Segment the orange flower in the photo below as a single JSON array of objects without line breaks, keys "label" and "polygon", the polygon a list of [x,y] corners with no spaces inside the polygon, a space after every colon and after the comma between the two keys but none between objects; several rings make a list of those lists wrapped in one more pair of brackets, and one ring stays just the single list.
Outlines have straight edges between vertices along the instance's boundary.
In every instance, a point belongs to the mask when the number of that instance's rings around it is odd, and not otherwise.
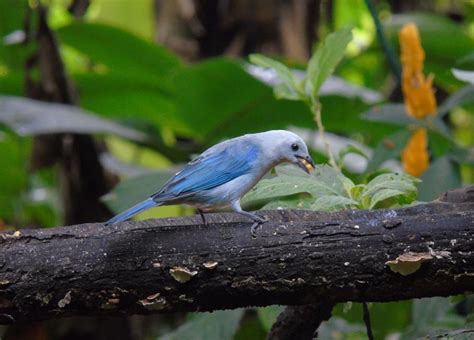
[{"label": "orange flower", "polygon": [[403,67],[402,76],[402,86],[405,102],[405,107],[408,115],[418,119],[424,118],[430,115],[436,114],[437,104],[432,85],[433,78],[431,75],[426,78],[423,74],[423,63],[425,58],[425,54],[420,42],[419,34],[416,25],[411,23],[404,26],[400,32],[401,62]]},{"label": "orange flower", "polygon": [[410,139],[402,152],[402,162],[405,172],[413,176],[420,177],[429,166],[429,162],[428,143],[427,132],[425,128],[418,128],[412,135]]}]

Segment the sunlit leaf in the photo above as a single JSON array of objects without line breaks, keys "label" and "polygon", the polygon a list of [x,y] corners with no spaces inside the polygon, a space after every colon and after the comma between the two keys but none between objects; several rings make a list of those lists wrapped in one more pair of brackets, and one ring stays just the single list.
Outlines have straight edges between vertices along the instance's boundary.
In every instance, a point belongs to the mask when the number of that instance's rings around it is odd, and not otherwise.
[{"label": "sunlit leaf", "polygon": [[290,69],[283,64],[273,59],[264,56],[259,54],[253,54],[249,56],[249,60],[256,65],[266,68],[270,68],[276,72],[281,81],[282,82],[275,87],[275,94],[277,98],[295,100],[301,99],[300,93],[304,93],[304,90],[301,85],[302,81],[297,79]]},{"label": "sunlit leaf", "polygon": [[339,31],[329,34],[321,46],[319,46],[316,52],[311,58],[308,65],[307,74],[307,84],[309,84],[311,88],[311,95],[316,98],[319,94],[320,89],[323,83],[334,71],[337,65],[342,60],[346,48],[348,44],[352,39],[352,31],[350,28],[346,28]]},{"label": "sunlit leaf", "polygon": [[107,71],[131,75],[146,76],[153,78],[157,81],[160,81],[160,85],[166,88],[165,78],[169,73],[179,67],[181,63],[178,58],[169,51],[155,43],[149,42],[121,29],[103,24],[76,21],[71,24],[60,28],[57,32],[60,41],[78,50],[91,58],[93,62],[105,65]]}]

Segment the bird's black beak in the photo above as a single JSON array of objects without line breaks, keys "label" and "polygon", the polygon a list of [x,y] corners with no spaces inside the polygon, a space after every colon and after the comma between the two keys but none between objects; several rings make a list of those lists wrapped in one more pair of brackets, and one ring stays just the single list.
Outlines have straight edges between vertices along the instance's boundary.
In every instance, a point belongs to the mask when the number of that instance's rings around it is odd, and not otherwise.
[{"label": "bird's black beak", "polygon": [[298,160],[297,165],[307,173],[310,174],[310,172],[314,170],[315,169],[315,165],[314,162],[310,156],[309,155],[305,157],[300,156],[296,156],[297,160]]}]

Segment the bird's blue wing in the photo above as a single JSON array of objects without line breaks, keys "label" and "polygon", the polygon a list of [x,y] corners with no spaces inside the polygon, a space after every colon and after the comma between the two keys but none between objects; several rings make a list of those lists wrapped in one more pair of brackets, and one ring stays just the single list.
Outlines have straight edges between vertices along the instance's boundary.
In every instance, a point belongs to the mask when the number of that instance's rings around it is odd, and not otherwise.
[{"label": "bird's blue wing", "polygon": [[243,145],[228,146],[219,150],[204,153],[201,156],[187,164],[185,168],[179,172],[167,182],[159,192],[151,197],[157,202],[163,202],[191,196],[196,193],[217,187],[251,171],[253,162],[258,158],[259,148],[255,145],[251,144]]}]

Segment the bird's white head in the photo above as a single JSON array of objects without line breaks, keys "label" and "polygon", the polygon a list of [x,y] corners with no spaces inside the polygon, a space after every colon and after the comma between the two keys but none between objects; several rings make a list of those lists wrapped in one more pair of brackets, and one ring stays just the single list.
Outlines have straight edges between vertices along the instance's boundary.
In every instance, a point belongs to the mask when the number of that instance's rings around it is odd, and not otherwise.
[{"label": "bird's white head", "polygon": [[289,162],[295,164],[308,173],[314,169],[314,162],[309,154],[308,149],[304,141],[297,135],[289,131],[283,130],[273,130],[257,134],[263,149],[266,155],[273,164],[274,165],[284,162]]}]

